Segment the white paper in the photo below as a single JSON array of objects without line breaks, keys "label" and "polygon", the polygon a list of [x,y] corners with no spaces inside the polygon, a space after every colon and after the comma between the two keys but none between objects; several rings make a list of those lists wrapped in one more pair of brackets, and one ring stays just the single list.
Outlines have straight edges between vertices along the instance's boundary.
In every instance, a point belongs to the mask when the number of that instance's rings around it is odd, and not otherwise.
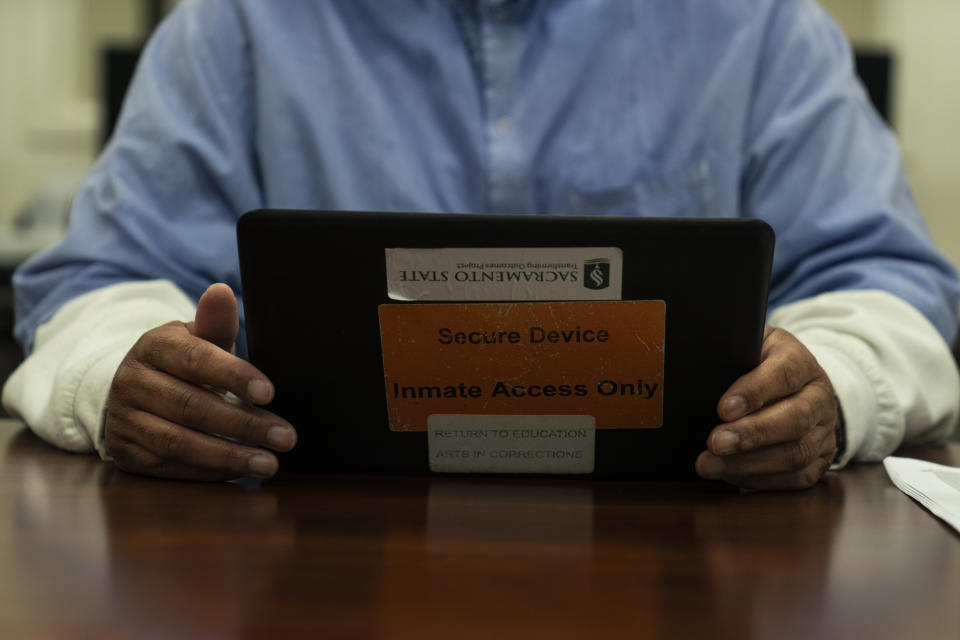
[{"label": "white paper", "polygon": [[921,460],[889,456],[884,459],[883,463],[888,474],[894,484],[902,491],[917,501],[960,533],[960,468],[941,465]]}]

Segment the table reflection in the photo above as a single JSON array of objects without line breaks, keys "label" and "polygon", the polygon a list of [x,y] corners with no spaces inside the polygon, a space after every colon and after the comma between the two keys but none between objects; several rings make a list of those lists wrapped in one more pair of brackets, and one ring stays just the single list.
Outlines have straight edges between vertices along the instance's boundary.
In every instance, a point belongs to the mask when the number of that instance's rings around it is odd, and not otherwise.
[{"label": "table reflection", "polygon": [[0,520],[0,565],[5,575],[0,584],[0,621],[13,619],[5,612],[15,612],[52,631],[97,621],[111,606],[110,550],[99,486],[106,476],[109,468],[88,456],[78,456],[56,452],[23,429],[6,443],[0,472],[5,488],[11,489],[0,494],[4,515]]},{"label": "table reflection", "polygon": [[457,637],[546,636],[646,637],[703,635],[705,628],[722,637],[838,637],[845,635],[948,637],[958,627],[953,600],[960,591],[960,550],[956,535],[893,487],[875,464],[831,474],[813,490],[793,493],[740,493],[722,484],[625,482],[553,478],[287,476],[271,482],[199,483],[158,480],[126,474],[93,458],[55,451],[27,432],[6,432],[3,444],[0,538],[0,636],[5,620],[17,620],[35,636],[74,637],[78,628],[89,636],[144,637]]}]

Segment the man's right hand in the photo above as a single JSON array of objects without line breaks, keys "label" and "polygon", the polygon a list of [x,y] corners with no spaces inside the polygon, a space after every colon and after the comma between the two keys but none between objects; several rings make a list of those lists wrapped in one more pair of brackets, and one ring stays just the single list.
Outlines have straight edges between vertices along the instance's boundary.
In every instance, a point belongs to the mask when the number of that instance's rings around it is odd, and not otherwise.
[{"label": "man's right hand", "polygon": [[276,474],[278,463],[273,451],[283,452],[294,448],[297,434],[291,425],[274,414],[256,406],[269,403],[275,394],[273,384],[255,366],[231,353],[238,329],[237,301],[228,285],[214,284],[201,296],[194,323],[172,322],[145,333],[124,358],[114,378],[108,398],[105,427],[105,449],[120,468],[134,473],[183,479],[220,480],[242,477],[266,478]]}]

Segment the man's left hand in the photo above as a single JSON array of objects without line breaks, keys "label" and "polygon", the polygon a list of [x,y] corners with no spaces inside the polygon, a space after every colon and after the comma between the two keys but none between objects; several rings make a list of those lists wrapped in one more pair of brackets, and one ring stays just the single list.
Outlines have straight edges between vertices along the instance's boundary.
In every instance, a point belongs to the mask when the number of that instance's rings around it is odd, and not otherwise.
[{"label": "man's left hand", "polygon": [[718,414],[724,422],[715,428],[708,437],[707,448],[696,460],[696,470],[702,477],[723,480],[744,488],[775,490],[808,488],[817,483],[830,467],[837,450],[835,427],[838,417],[837,403],[831,382],[812,354],[790,333],[782,329],[766,327],[760,365],[733,383],[718,402]]}]

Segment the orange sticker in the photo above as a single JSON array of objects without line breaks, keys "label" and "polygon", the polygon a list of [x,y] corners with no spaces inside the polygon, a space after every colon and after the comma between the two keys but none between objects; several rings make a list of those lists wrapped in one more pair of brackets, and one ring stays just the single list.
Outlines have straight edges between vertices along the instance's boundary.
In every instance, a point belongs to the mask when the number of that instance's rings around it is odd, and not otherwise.
[{"label": "orange sticker", "polygon": [[663,300],[530,303],[405,304],[379,306],[380,326],[390,428],[396,431],[425,431],[430,414],[594,415],[597,429],[654,428],[662,425],[665,317],[666,311]]}]

